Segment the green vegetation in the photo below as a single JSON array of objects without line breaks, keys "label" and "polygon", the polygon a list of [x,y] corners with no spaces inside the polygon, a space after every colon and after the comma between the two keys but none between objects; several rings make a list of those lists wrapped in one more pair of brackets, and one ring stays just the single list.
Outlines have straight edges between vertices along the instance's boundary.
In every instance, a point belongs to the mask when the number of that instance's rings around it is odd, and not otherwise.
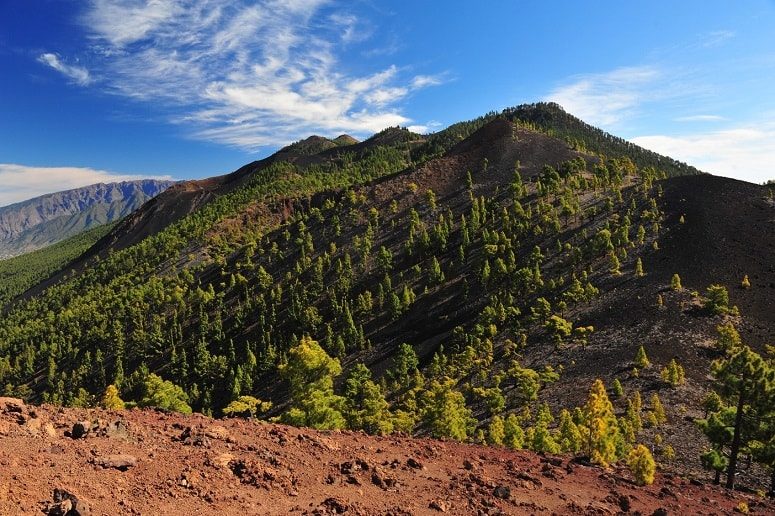
[{"label": "green vegetation", "polygon": [[628,466],[632,472],[636,482],[640,486],[653,484],[656,468],[656,464],[650,451],[646,446],[639,444],[630,451],[627,461]]},{"label": "green vegetation", "polygon": [[61,269],[70,262],[82,254],[111,230],[114,224],[109,224],[90,229],[68,239],[45,248],[20,256],[0,261],[0,308],[4,306],[14,298]]}]

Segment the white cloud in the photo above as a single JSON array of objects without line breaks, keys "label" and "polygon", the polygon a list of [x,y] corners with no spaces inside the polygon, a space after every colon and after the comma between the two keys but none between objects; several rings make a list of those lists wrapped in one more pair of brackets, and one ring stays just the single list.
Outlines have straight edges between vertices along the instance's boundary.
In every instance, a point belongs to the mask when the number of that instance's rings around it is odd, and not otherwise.
[{"label": "white cloud", "polygon": [[424,75],[405,77],[405,71],[393,65],[364,74],[349,74],[336,57],[339,48],[369,37],[365,24],[351,14],[323,9],[330,0],[262,0],[253,2],[226,0],[91,0],[82,19],[93,45],[94,72],[108,92],[146,102],[152,102],[172,113],[170,119],[189,128],[193,136],[250,150],[284,144],[314,133],[331,134],[345,132],[364,137],[389,125],[405,125],[413,121],[402,114],[399,103],[414,91],[442,83],[440,76]]},{"label": "white cloud", "polygon": [[0,206],[22,201],[49,193],[81,187],[99,183],[106,183],[135,180],[149,178],[170,180],[171,176],[146,176],[130,174],[119,174],[108,171],[77,167],[34,167],[15,164],[0,164]]},{"label": "white cloud", "polygon": [[594,125],[611,126],[631,115],[635,109],[655,95],[654,88],[655,82],[664,76],[658,68],[651,66],[622,67],[606,73],[580,75],[573,78],[571,82],[556,88],[546,96],[545,100],[558,103],[569,112],[587,122]]},{"label": "white cloud", "polygon": [[416,75],[412,80],[411,86],[415,89],[425,88],[424,87],[440,85],[444,82],[443,78],[439,75],[434,76],[428,75]]},{"label": "white cloud", "polygon": [[770,179],[775,179],[775,124],[752,124],[716,131],[674,136],[660,135],[642,136],[630,139],[633,143],[691,164],[704,171],[719,175],[760,183]]},{"label": "white cloud", "polygon": [[90,84],[92,81],[89,71],[85,68],[73,65],[68,65],[62,62],[60,58],[56,54],[50,53],[45,53],[38,56],[38,61],[58,71],[78,84],[84,86]]},{"label": "white cloud", "polygon": [[726,118],[718,115],[692,115],[690,116],[684,116],[673,119],[679,122],[716,122],[728,120]]}]

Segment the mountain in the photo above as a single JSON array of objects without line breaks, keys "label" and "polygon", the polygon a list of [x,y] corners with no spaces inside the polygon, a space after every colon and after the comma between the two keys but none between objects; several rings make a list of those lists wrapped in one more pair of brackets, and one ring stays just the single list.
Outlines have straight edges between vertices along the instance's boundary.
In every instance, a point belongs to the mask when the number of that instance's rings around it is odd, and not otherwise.
[{"label": "mountain", "polygon": [[147,201],[173,185],[173,181],[142,180],[105,184],[97,184],[81,188],[49,194],[11,205],[0,207],[0,258],[6,258],[30,252],[45,247],[91,228],[119,220],[134,211]]},{"label": "mountain", "polygon": [[[71,406],[93,406],[112,383],[125,400],[141,405],[193,410],[217,416],[237,411],[325,429],[346,427],[376,433],[393,431],[584,456],[600,464],[624,461],[637,442],[646,445],[662,467],[699,479],[709,478],[699,458],[711,446],[695,420],[729,417],[730,394],[711,407],[705,400],[711,389],[721,389],[710,373],[713,361],[726,361],[746,343],[764,356],[758,371],[772,370],[766,345],[775,342],[775,245],[773,189],[715,177],[592,128],[550,103],[511,108],[425,136],[392,127],[362,142],[337,145],[320,136],[301,141],[225,176],[175,185],[123,220],[84,254],[13,302],[0,322],[0,381],[7,395]],[[768,436],[765,417],[747,431],[746,449],[758,455],[731,477],[751,488],[767,489],[772,465],[762,451]],[[732,454],[730,441],[718,442],[716,465]],[[746,408],[749,414],[768,411],[765,404]]]}]

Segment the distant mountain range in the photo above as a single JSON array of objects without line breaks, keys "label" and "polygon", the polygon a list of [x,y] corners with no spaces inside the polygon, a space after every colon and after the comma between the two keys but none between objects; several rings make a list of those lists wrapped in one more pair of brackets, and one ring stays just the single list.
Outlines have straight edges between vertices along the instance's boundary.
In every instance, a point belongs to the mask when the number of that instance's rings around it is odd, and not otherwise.
[{"label": "distant mountain range", "polygon": [[106,184],[102,183],[76,189],[49,194],[0,208],[0,258],[8,258],[43,248],[94,227],[118,220],[133,212],[147,201],[167,189],[175,182],[149,179]]}]

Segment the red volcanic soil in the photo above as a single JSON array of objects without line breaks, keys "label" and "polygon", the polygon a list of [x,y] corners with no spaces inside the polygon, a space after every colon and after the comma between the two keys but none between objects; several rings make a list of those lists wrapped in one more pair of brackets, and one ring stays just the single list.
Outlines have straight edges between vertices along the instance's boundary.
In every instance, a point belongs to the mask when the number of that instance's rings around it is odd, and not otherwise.
[{"label": "red volcanic soil", "polygon": [[531,453],[426,439],[399,437],[373,437],[353,432],[321,432],[247,420],[215,420],[199,415],[185,416],[148,410],[114,411],[25,406],[20,400],[0,398],[0,514],[313,514],[394,515],[447,513],[452,514],[729,514],[746,503],[751,513],[773,513],[775,505],[754,495],[730,491],[667,473],[659,473],[653,486],[637,487],[626,469],[616,466],[606,470],[564,457],[544,457]]}]

